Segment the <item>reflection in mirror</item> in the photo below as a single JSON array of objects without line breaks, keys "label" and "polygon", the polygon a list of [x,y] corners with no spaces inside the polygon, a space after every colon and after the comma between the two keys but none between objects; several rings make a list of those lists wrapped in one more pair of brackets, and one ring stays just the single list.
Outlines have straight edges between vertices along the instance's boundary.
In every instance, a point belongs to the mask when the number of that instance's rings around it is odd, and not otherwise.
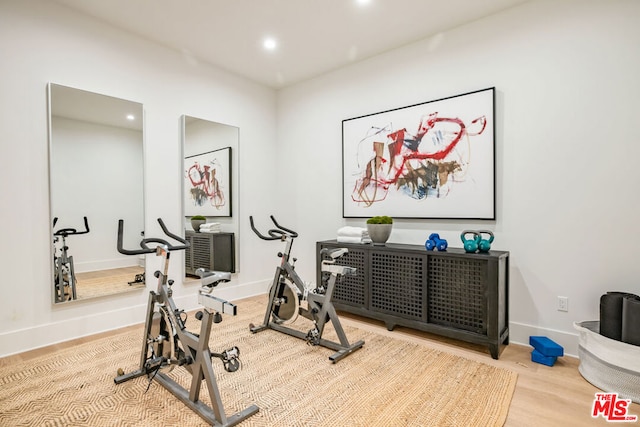
[{"label": "reflection in mirror", "polygon": [[[183,210],[185,218],[185,238],[191,243],[191,247],[185,253],[185,273],[187,277],[195,277],[195,270],[202,268],[219,271],[238,272],[239,234],[238,173],[239,129],[236,127],[188,116],[182,116],[184,166],[183,171]],[[195,216],[203,216],[205,220],[191,220]]]},{"label": "reflection in mirror", "polygon": [[117,225],[119,219],[124,219],[136,233],[130,233],[128,246],[136,245],[144,231],[143,192],[143,110],[141,104],[55,84],[49,84],[49,150],[50,206],[52,230],[53,270],[52,275],[54,302],[60,302],[86,299],[144,288],[144,259],[121,255],[117,250]]}]

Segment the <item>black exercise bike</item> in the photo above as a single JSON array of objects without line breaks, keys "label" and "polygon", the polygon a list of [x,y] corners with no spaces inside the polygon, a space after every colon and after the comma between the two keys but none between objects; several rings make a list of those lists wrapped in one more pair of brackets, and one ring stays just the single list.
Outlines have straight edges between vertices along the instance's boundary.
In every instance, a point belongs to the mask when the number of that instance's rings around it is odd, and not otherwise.
[{"label": "black exercise bike", "polygon": [[[186,240],[168,230],[160,217],[158,221],[164,233],[179,244],[175,245],[162,238],[143,238],[140,243],[141,249],[129,250],[123,248],[123,219],[118,222],[118,252],[127,255],[137,255],[153,253],[162,257],[162,268],[154,274],[158,279],[157,289],[150,291],[139,366],[137,370],[126,374],[120,368],[114,382],[118,384],[142,376],[147,376],[150,384],[154,379],[207,422],[215,426],[233,426],[259,411],[257,405],[252,405],[241,411],[228,417],[225,414],[212,365],[212,358],[217,358],[221,360],[226,371],[234,372],[240,367],[238,347],[233,347],[220,353],[212,353],[209,346],[212,323],[222,322],[221,312],[236,315],[236,305],[211,295],[213,288],[219,284],[230,280],[230,273],[206,271],[198,268],[197,273],[201,278],[201,287],[198,293],[198,301],[205,308],[194,315],[201,322],[199,335],[186,330],[186,312],[178,309],[173,301],[171,287],[174,281],[167,278],[171,251],[187,249],[190,245]],[[188,390],[165,374],[179,366],[185,368],[192,376],[191,385]],[[211,408],[198,399],[203,379],[206,384],[211,402]]]},{"label": "black exercise bike", "polygon": [[[323,249],[321,254],[329,257],[322,262],[321,271],[328,274],[329,278],[325,284],[318,284],[312,288],[307,288],[295,270],[294,264],[296,259],[291,256],[291,250],[294,239],[299,236],[297,232],[279,225],[273,216],[270,216],[276,228],[269,229],[266,236],[255,229],[253,217],[250,217],[250,224],[252,229],[258,237],[264,240],[278,240],[285,243],[285,251],[277,254],[281,261],[277,268],[269,293],[269,298],[263,324],[258,326],[250,325],[251,332],[256,333],[269,328],[304,340],[311,345],[318,345],[337,351],[328,358],[334,363],[360,349],[365,343],[361,340],[350,345],[331,300],[337,279],[340,275],[355,275],[357,271],[352,267],[336,265],[334,260],[349,252],[346,248],[332,249]],[[313,322],[313,327],[306,333],[284,326],[295,321],[299,314]],[[322,338],[325,325],[330,320],[340,341],[334,342]],[[306,308],[301,305],[306,302]]]}]

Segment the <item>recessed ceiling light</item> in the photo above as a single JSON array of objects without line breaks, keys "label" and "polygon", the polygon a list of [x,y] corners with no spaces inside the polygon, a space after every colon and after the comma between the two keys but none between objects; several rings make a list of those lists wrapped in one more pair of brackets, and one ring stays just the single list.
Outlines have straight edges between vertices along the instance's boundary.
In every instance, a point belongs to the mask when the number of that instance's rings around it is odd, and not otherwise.
[{"label": "recessed ceiling light", "polygon": [[263,44],[264,48],[268,50],[273,50],[277,47],[277,43],[275,39],[270,37],[264,39]]},{"label": "recessed ceiling light", "polygon": [[127,120],[133,121],[135,118],[135,116],[131,114],[130,114],[126,116]]},{"label": "recessed ceiling light", "polygon": [[360,5],[366,5],[370,3],[372,1],[370,0],[356,0],[356,2]]}]

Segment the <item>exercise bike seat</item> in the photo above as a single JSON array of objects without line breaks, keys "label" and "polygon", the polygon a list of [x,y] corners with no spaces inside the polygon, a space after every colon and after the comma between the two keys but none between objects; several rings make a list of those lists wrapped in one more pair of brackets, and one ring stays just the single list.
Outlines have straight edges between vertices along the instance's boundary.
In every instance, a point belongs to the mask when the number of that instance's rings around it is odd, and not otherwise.
[{"label": "exercise bike seat", "polygon": [[227,272],[222,272],[207,270],[203,268],[198,268],[195,272],[197,276],[201,278],[201,285],[212,288],[216,286],[220,283],[229,282],[231,279],[231,273]]}]

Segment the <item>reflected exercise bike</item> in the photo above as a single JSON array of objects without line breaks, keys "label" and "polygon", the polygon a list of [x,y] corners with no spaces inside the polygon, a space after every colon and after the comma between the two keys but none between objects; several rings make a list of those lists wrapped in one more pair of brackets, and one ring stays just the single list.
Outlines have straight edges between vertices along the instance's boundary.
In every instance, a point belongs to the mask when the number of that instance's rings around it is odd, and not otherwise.
[{"label": "reflected exercise bike", "polygon": [[[61,228],[53,232],[54,254],[54,280],[55,302],[60,302],[73,300],[77,299],[76,280],[73,256],[69,254],[69,249],[66,240],[69,236],[86,234],[90,231],[87,218],[85,215],[84,220],[85,231],[79,231],[74,228]],[[58,255],[58,250],[55,245],[61,238],[61,245]],[[58,216],[53,219],[53,229],[58,221]]]}]

